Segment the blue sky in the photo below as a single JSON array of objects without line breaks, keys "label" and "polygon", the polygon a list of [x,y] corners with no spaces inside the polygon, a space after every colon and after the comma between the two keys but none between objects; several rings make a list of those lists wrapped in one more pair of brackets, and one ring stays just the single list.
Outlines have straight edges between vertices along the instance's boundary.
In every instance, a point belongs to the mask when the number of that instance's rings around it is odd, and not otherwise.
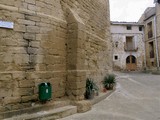
[{"label": "blue sky", "polygon": [[143,14],[144,10],[148,7],[153,7],[154,5],[153,1],[155,0],[110,0],[110,9],[111,21],[122,21],[133,22],[137,22],[142,14]]}]

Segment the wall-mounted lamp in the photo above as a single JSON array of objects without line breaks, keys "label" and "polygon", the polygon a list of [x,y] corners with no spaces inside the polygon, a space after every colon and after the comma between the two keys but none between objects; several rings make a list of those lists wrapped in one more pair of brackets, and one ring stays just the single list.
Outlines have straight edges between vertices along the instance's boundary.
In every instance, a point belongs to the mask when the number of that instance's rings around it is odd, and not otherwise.
[{"label": "wall-mounted lamp", "polygon": [[116,47],[118,47],[118,41],[116,41],[115,44]]}]

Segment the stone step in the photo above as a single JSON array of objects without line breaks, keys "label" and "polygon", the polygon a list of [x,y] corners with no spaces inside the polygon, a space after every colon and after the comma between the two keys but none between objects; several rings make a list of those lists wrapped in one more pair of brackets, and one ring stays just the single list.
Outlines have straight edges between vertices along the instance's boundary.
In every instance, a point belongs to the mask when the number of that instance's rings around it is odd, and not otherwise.
[{"label": "stone step", "polygon": [[18,116],[14,116],[11,118],[3,119],[6,120],[55,120],[61,118],[66,117],[70,115],[72,115],[76,113],[77,113],[77,107],[75,106],[69,105],[67,106],[66,106],[54,109],[43,111],[38,112],[31,114],[23,114]]},{"label": "stone step", "polygon": [[15,110],[7,112],[4,112],[0,113],[0,119],[11,118],[14,116],[18,116],[24,114],[30,114],[38,112],[44,110],[42,111],[47,111],[53,109],[64,107],[70,105],[70,100],[66,99],[57,99],[59,100],[49,101],[48,102],[44,104],[40,103],[34,103],[32,107],[26,108],[19,110]]}]

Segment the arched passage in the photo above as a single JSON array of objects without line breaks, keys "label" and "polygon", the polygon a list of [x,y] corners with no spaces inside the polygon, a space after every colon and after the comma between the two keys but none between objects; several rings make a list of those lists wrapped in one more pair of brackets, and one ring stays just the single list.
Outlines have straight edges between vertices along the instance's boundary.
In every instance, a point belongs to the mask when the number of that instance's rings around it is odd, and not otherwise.
[{"label": "arched passage", "polygon": [[129,70],[133,71],[136,70],[137,66],[137,60],[135,56],[131,55],[127,57],[126,60],[126,69]]}]

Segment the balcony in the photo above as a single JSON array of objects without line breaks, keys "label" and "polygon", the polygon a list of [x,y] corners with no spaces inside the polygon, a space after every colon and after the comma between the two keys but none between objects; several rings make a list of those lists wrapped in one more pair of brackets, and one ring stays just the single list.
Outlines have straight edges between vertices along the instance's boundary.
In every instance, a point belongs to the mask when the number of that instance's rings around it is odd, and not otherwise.
[{"label": "balcony", "polygon": [[148,38],[152,38],[153,37],[153,33],[154,32],[150,31],[148,33]]},{"label": "balcony", "polygon": [[154,50],[153,50],[151,51],[150,52],[150,58],[154,58]]},{"label": "balcony", "polygon": [[127,47],[125,44],[124,49],[124,51],[127,52],[137,52],[138,51],[138,47],[134,48],[135,47]]}]

